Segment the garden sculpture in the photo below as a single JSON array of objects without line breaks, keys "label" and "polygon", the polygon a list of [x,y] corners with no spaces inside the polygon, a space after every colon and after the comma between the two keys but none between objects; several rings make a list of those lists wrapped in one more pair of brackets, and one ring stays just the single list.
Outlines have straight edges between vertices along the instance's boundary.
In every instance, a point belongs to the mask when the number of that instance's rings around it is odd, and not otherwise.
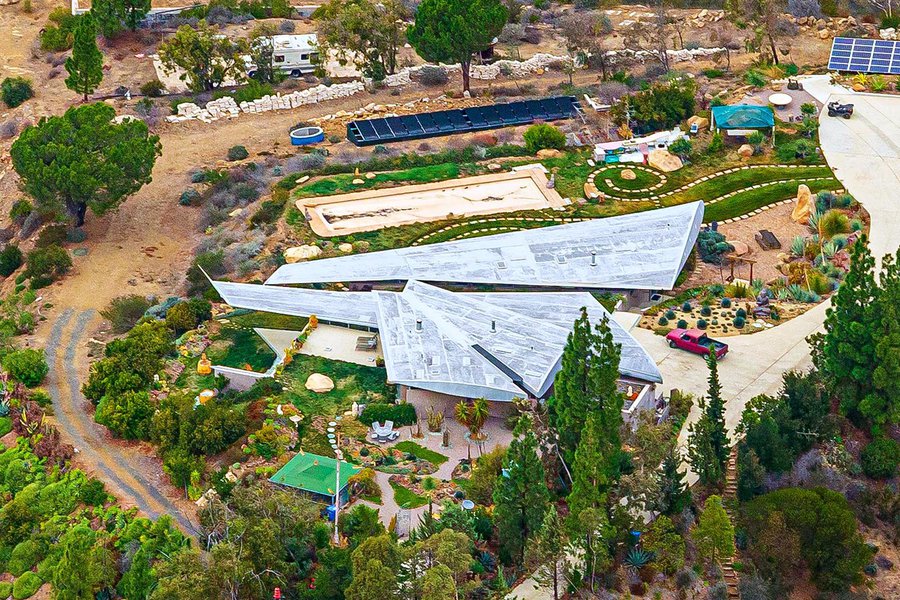
[{"label": "garden sculpture", "polygon": [[767,289],[762,289],[756,299],[756,306],[753,310],[754,317],[766,318],[770,317],[771,313],[770,301]]}]

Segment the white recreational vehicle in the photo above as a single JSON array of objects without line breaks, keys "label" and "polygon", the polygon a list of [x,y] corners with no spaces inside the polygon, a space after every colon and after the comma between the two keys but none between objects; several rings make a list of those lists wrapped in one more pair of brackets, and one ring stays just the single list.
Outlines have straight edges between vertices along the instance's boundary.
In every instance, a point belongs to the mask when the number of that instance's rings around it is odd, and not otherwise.
[{"label": "white recreational vehicle", "polygon": [[[319,59],[317,37],[314,33],[303,35],[279,35],[258,38],[253,44],[271,44],[273,68],[289,74],[293,77],[299,77],[304,74],[312,73],[318,65]],[[247,57],[248,76],[252,77],[256,68],[255,64]]]}]

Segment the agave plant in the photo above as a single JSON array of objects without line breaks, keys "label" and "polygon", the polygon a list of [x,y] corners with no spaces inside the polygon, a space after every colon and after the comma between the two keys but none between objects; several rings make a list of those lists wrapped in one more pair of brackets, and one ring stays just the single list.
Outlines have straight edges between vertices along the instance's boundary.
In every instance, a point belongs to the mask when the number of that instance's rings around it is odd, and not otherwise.
[{"label": "agave plant", "polygon": [[637,571],[644,567],[651,562],[653,558],[653,554],[643,549],[634,548],[629,551],[624,560],[624,564],[629,570]]},{"label": "agave plant", "polygon": [[822,251],[825,257],[829,259],[835,255],[838,249],[837,245],[833,241],[829,241],[824,244],[822,248]]},{"label": "agave plant", "polygon": [[803,257],[806,244],[806,240],[801,236],[795,236],[791,242],[791,252],[794,256],[799,257]]},{"label": "agave plant", "polygon": [[427,427],[429,432],[436,433],[442,431],[444,420],[444,414],[440,411],[435,411],[433,406],[427,409],[426,418]]},{"label": "agave plant", "polygon": [[806,291],[798,284],[790,284],[786,289],[790,298],[796,301],[803,301]]},{"label": "agave plant", "polygon": [[819,221],[823,215],[817,210],[811,212],[808,218],[808,226],[810,230],[814,233],[819,233]]},{"label": "agave plant", "polygon": [[487,400],[483,398],[479,398],[470,402],[462,399],[455,407],[455,416],[458,422],[470,430],[472,440],[481,440],[483,437],[481,430],[487,419],[489,411]]}]

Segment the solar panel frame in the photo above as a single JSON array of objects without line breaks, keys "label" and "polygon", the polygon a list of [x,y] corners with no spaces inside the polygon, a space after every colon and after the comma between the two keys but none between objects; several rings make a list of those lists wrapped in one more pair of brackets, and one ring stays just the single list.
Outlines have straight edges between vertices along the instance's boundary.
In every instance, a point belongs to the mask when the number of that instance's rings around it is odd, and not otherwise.
[{"label": "solar panel frame", "polygon": [[837,37],[833,41],[828,63],[828,68],[832,70],[876,74],[900,74],[900,42],[892,40],[876,40],[872,39]]}]

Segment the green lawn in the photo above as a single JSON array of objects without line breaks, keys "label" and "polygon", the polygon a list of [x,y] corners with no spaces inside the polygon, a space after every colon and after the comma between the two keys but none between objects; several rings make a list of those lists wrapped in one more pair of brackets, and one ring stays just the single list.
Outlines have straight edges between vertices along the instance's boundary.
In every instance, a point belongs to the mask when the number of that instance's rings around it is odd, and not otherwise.
[{"label": "green lawn", "polygon": [[251,328],[224,326],[219,334],[215,336],[213,343],[208,347],[206,353],[212,364],[236,368],[245,368],[249,365],[252,371],[263,372],[273,365],[276,358],[275,352]]},{"label": "green lawn", "polygon": [[412,509],[424,506],[428,501],[426,497],[421,496],[398,484],[391,482],[390,485],[394,492],[394,497],[397,504],[402,508]]},{"label": "green lawn", "polygon": [[394,446],[397,450],[413,455],[422,460],[426,460],[436,466],[439,466],[449,460],[448,457],[424,447],[412,441],[407,440],[399,443]]},{"label": "green lawn", "polygon": [[[394,387],[386,382],[386,372],[384,368],[372,367],[314,356],[296,355],[292,363],[285,368],[282,377],[285,389],[285,397],[307,415],[323,415],[330,418],[349,409],[354,401],[362,403],[393,398],[395,394]],[[332,391],[324,393],[316,393],[306,389],[304,384],[311,373],[320,373],[327,376],[333,380],[335,387]]]},{"label": "green lawn", "polygon": [[[759,184],[783,180],[789,180],[796,181],[794,190],[796,194],[796,185],[804,179],[812,179],[822,177],[830,177],[832,174],[829,168],[824,166],[789,168],[772,167],[742,170],[705,181],[687,189],[662,199],[662,204],[668,206],[701,200],[708,201],[720,197],[725,194]],[[653,193],[666,192],[665,187]]]},{"label": "green lawn", "polygon": [[304,317],[300,317],[284,315],[259,311],[252,311],[244,314],[233,314],[227,317],[230,322],[238,326],[243,327],[275,329],[294,331],[300,331],[306,326],[308,319]]},{"label": "green lawn", "polygon": [[628,191],[635,190],[641,190],[658,184],[661,180],[660,176],[655,173],[651,173],[641,169],[632,169],[635,175],[635,179],[631,180],[622,178],[622,172],[626,169],[620,168],[607,168],[600,171],[595,178],[595,185],[606,187],[605,180],[608,179],[616,186]]},{"label": "green lawn", "polygon": [[[798,182],[791,181],[744,192],[713,204],[706,205],[705,210],[704,221],[709,222],[714,220],[718,221],[743,215],[762,207],[783,200],[796,197]],[[842,185],[834,178],[815,182],[806,182],[813,195],[821,191],[830,191],[841,189]]]},{"label": "green lawn", "polygon": [[352,174],[339,175],[315,181],[299,188],[295,194],[299,197],[324,196],[381,187],[386,183],[425,183],[455,178],[459,176],[461,171],[460,165],[453,163],[444,163],[436,165],[410,168],[405,170],[383,173],[377,173],[375,177],[371,179],[362,178],[365,183],[353,185],[352,181],[358,177]]}]

